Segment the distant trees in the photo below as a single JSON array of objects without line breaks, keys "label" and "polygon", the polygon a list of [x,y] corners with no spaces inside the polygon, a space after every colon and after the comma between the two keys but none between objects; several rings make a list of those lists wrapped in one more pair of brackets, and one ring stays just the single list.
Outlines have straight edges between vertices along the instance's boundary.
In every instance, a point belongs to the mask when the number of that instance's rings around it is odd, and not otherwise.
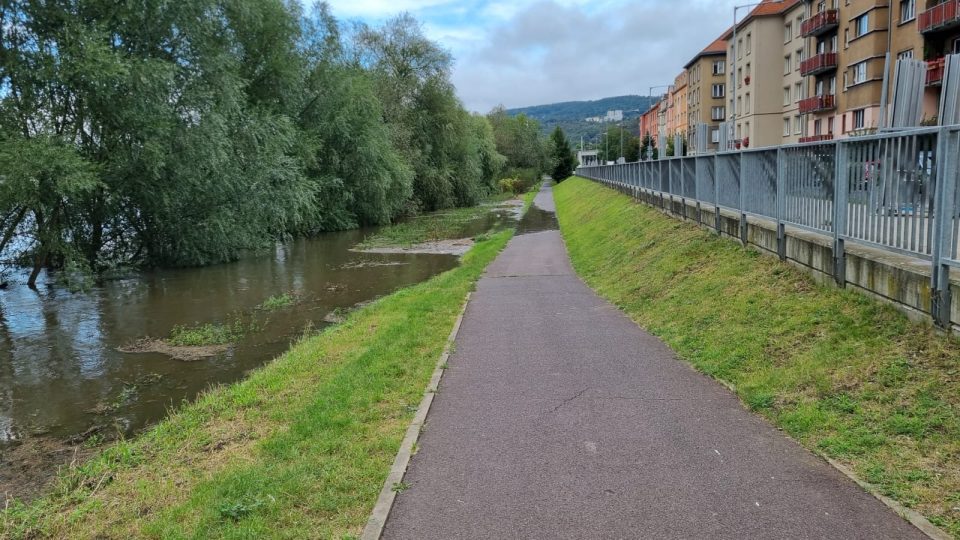
[{"label": "distant trees", "polygon": [[551,165],[551,158],[548,147],[541,136],[539,122],[522,114],[510,116],[501,105],[491,111],[486,117],[491,127],[497,151],[505,157],[502,177],[517,178],[523,186],[528,187],[537,182],[543,174],[549,172]]},{"label": "distant trees", "polygon": [[599,150],[600,160],[615,161],[622,157],[628,162],[637,161],[639,157],[640,141],[638,137],[632,134],[628,128],[613,125],[607,128],[605,140],[601,140],[598,150]]},{"label": "distant trees", "polygon": [[554,180],[559,182],[564,180],[572,175],[577,165],[577,159],[561,128],[557,127],[553,132],[550,137],[553,166],[551,175]]},{"label": "distant trees", "polygon": [[346,39],[324,3],[304,12],[299,3],[285,0],[143,0],[139,2],[42,2],[10,0],[0,3],[0,263],[29,263],[35,276],[39,268],[72,265],[95,271],[117,265],[200,265],[236,259],[244,250],[260,248],[284,236],[385,223],[410,212],[473,204],[492,189],[505,162],[488,118],[469,115],[457,98],[449,79],[451,55],[424,37],[417,21],[405,14],[377,28],[361,26]]}]

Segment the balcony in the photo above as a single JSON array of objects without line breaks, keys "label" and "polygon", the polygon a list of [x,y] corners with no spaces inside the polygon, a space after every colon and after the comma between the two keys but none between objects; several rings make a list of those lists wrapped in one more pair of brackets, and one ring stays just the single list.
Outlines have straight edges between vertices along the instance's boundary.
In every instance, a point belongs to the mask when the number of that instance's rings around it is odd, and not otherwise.
[{"label": "balcony", "polygon": [[930,33],[951,28],[960,25],[960,0],[948,0],[929,9],[919,14],[918,19],[918,29],[920,33]]},{"label": "balcony", "polygon": [[800,70],[802,76],[809,76],[816,75],[837,69],[837,53],[833,52],[822,53],[802,61]]},{"label": "balcony", "polygon": [[827,133],[829,134],[824,134],[802,137],[799,140],[800,143],[807,143],[820,142],[831,141],[834,137],[832,133]]},{"label": "balcony", "polygon": [[818,36],[835,29],[839,27],[839,21],[838,10],[834,9],[829,9],[818,13],[810,18],[802,22],[801,27],[801,35],[804,37]]},{"label": "balcony", "polygon": [[926,86],[938,86],[942,85],[945,71],[945,58],[941,58],[938,59],[927,61]]},{"label": "balcony", "polygon": [[815,96],[801,100],[799,104],[799,109],[801,114],[805,114],[819,112],[834,109],[836,108],[835,99],[835,95],[823,95]]}]

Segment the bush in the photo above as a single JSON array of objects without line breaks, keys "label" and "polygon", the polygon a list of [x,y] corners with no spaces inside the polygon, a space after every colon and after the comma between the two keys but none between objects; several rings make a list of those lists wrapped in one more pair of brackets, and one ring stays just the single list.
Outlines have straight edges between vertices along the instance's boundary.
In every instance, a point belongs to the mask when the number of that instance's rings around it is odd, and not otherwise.
[{"label": "bush", "polygon": [[523,188],[523,181],[518,178],[504,178],[498,181],[498,187],[501,193],[506,193],[519,194],[525,191]]}]

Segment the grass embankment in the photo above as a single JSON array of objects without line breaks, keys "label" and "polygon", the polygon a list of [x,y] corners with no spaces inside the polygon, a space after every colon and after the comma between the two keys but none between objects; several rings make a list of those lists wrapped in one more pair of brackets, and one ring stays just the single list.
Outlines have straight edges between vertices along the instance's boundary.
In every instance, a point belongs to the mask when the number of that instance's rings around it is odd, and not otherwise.
[{"label": "grass embankment", "polygon": [[476,245],[462,260],[461,266],[416,286],[399,291],[349,315],[344,323],[302,340],[287,353],[238,384],[213,390],[135,439],[117,443],[92,460],[65,473],[53,493],[26,506],[15,505],[4,512],[0,530],[1,537],[102,538],[264,538],[334,538],[358,536],[361,531],[468,291],[513,233],[505,230]]},{"label": "grass embankment", "polygon": [[803,272],[696,227],[679,221],[587,180],[572,178],[554,189],[561,228],[575,268],[588,284],[670,345],[680,356],[705,373],[733,384],[744,403],[770,420],[808,448],[852,467],[860,477],[877,486],[883,493],[920,512],[953,535],[960,538],[960,342],[910,322],[892,308],[853,292],[817,285]]}]

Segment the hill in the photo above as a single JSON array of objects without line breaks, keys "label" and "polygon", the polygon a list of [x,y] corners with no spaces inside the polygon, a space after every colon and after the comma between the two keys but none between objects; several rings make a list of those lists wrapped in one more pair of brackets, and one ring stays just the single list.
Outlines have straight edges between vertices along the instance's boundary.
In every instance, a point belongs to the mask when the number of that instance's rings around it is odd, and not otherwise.
[{"label": "hill", "polygon": [[581,135],[587,143],[595,143],[599,139],[604,128],[604,124],[586,122],[586,118],[605,115],[608,110],[624,110],[624,128],[637,136],[639,129],[636,119],[657,99],[648,96],[626,95],[590,101],[574,101],[507,109],[507,113],[514,116],[522,113],[539,121],[543,134],[549,134],[558,124],[572,141],[579,142]]}]

